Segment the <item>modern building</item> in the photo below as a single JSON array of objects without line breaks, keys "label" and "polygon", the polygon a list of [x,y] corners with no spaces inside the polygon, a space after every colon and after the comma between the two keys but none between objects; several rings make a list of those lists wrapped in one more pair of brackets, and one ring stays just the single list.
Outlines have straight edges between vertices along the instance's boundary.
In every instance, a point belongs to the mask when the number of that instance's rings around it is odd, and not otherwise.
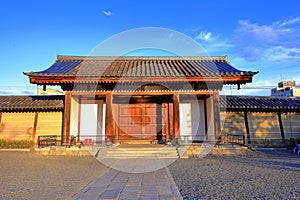
[{"label": "modern building", "polygon": [[287,97],[300,96],[300,89],[297,89],[296,86],[296,82],[294,81],[283,81],[279,82],[277,87],[272,89],[271,92],[271,96],[285,96]]}]

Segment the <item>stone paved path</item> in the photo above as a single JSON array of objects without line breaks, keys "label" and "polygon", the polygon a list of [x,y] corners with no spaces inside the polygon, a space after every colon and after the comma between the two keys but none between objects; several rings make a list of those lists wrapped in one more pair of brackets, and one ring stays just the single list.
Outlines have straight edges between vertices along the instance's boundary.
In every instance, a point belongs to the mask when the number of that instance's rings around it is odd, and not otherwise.
[{"label": "stone paved path", "polygon": [[99,177],[92,182],[76,195],[73,198],[73,200],[82,200],[111,199],[141,199],[139,200],[146,199],[164,199],[168,200],[175,199],[182,199],[177,187],[167,167],[156,171],[144,173],[130,173],[118,171],[114,169],[110,168],[105,174]]}]

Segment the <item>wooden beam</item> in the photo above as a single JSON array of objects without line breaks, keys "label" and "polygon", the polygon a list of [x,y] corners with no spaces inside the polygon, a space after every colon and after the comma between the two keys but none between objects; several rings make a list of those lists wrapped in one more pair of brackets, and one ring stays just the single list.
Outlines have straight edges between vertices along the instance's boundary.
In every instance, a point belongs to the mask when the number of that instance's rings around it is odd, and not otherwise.
[{"label": "wooden beam", "polygon": [[64,108],[64,117],[63,140],[62,142],[64,143],[64,142],[68,143],[69,142],[70,132],[70,125],[71,109],[71,100],[72,96],[71,95],[71,91],[66,91],[65,95]]},{"label": "wooden beam", "polygon": [[38,121],[38,112],[35,112],[34,122],[33,127],[32,140],[35,141],[36,134]]},{"label": "wooden beam", "polygon": [[[161,90],[158,90],[154,91],[114,91],[114,95],[118,95],[119,97],[126,96],[150,96],[150,97],[157,96],[169,96],[171,97],[173,95],[174,91]],[[184,91],[177,91],[182,95],[202,95],[207,96],[212,94],[213,92],[209,90],[202,90],[194,91],[190,90],[186,90]],[[94,97],[95,95],[100,96],[106,96],[107,92],[108,91],[78,91],[73,93],[75,95],[91,95],[91,98],[96,98]]]},{"label": "wooden beam", "polygon": [[173,128],[174,132],[175,138],[179,139],[180,137],[180,118],[179,113],[180,115],[179,100],[179,95],[178,93],[174,93],[173,98],[173,110],[174,118],[173,116],[174,130]]},{"label": "wooden beam", "polygon": [[220,96],[218,91],[216,89],[213,93],[213,102],[214,118],[215,134],[216,138],[219,138],[221,136],[220,119]]},{"label": "wooden beam", "polygon": [[110,92],[107,92],[106,97],[106,109],[105,126],[105,133],[106,139],[110,140],[111,141],[113,134],[114,136],[115,131],[113,115],[112,102],[113,98],[111,90]]},{"label": "wooden beam", "polygon": [[250,144],[251,143],[250,138],[251,140],[250,135],[250,133],[248,119],[247,113],[245,110],[244,115],[244,119],[245,123],[246,133],[247,143]]},{"label": "wooden beam", "polygon": [[219,82],[226,83],[241,83],[252,82],[253,73],[248,75],[240,75],[232,76],[233,75],[226,76],[204,76],[184,77],[186,76],[178,77],[167,77],[163,76],[155,77],[132,77],[128,78],[116,77],[87,77],[89,78],[83,77],[75,77],[53,76],[49,76],[29,75],[30,83],[37,84],[47,84],[51,85],[68,84],[74,84],[75,82],[82,83],[102,83],[106,84],[115,83],[163,83],[186,82],[215,83]]},{"label": "wooden beam", "polygon": [[281,112],[277,112],[278,116],[279,123],[280,127],[281,135],[283,144],[285,144],[285,136],[284,129],[281,116]]}]

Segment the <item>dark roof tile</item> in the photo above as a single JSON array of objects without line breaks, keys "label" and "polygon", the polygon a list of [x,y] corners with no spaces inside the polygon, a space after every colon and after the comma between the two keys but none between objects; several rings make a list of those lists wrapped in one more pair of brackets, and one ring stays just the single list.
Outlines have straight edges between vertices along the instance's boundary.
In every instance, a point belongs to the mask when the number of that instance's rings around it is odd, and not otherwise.
[{"label": "dark roof tile", "polygon": [[249,110],[264,111],[269,110],[267,111],[277,110],[288,111],[295,110],[300,111],[300,98],[292,97],[278,97],[264,96],[266,97],[260,96],[261,97],[253,96],[221,96],[221,109],[226,110],[245,110],[245,111]]},{"label": "dark roof tile", "polygon": [[38,95],[34,96],[0,96],[0,112],[27,111],[44,111],[49,110],[62,111],[64,107],[64,95]]},{"label": "dark roof tile", "polygon": [[230,76],[246,74],[253,75],[258,72],[249,72],[238,70],[231,65],[226,59],[226,57],[200,57],[202,56],[194,57],[133,57],[129,56],[113,57],[94,57],[58,56],[57,61],[49,68],[44,71],[25,73],[27,75],[50,76],[77,77],[81,76],[84,77],[110,77],[114,78],[123,77],[167,77],[204,76],[214,76],[218,75],[223,76]]}]

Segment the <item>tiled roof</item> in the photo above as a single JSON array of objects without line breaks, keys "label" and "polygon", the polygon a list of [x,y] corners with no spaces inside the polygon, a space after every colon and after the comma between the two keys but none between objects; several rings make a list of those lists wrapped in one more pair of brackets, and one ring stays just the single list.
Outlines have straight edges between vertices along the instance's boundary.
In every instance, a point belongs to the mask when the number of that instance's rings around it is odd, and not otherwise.
[{"label": "tiled roof", "polygon": [[45,95],[43,96],[0,96],[0,111],[4,112],[25,111],[46,111],[51,110],[58,111],[62,111],[64,107],[64,95]]},{"label": "tiled roof", "polygon": [[37,72],[23,73],[29,76],[42,76],[47,77],[51,76],[60,77],[72,77],[105,78],[136,77],[140,78],[145,77],[196,77],[219,76],[252,76],[259,72],[242,71],[235,68],[227,61],[225,56],[207,57],[160,57],[135,57],[131,56],[111,57],[93,57],[71,56],[58,56],[56,62],[46,70]]},{"label": "tiled roof", "polygon": [[276,111],[274,110],[281,111],[295,111],[299,112],[300,110],[300,98],[290,97],[274,97],[268,96],[264,97],[260,96],[222,96],[221,99],[221,109],[226,110],[234,110],[255,111]]}]

